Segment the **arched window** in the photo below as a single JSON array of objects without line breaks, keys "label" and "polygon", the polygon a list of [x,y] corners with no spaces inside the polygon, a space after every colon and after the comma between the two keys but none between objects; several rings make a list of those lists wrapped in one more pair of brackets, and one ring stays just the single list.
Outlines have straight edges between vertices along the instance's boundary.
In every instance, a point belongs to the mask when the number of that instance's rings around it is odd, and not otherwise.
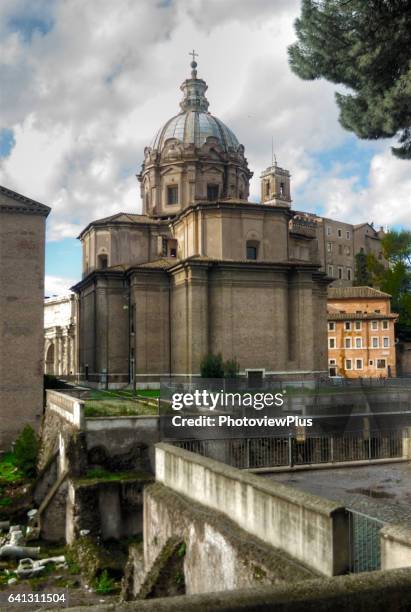
[{"label": "arched window", "polygon": [[258,241],[252,240],[248,240],[246,244],[246,259],[253,260],[258,260],[259,243]]},{"label": "arched window", "polygon": [[107,268],[108,264],[108,256],[105,254],[100,254],[98,257],[98,269],[103,269]]}]

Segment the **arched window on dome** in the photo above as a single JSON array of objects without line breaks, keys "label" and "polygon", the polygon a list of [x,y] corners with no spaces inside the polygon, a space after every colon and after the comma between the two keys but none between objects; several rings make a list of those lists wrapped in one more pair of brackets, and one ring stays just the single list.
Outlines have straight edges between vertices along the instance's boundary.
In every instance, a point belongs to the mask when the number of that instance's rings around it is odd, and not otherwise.
[{"label": "arched window on dome", "polygon": [[101,254],[99,255],[98,256],[98,269],[104,269],[108,267],[108,258],[107,254]]},{"label": "arched window on dome", "polygon": [[259,241],[253,240],[248,240],[246,244],[246,259],[252,260],[256,260],[258,259],[259,251]]}]

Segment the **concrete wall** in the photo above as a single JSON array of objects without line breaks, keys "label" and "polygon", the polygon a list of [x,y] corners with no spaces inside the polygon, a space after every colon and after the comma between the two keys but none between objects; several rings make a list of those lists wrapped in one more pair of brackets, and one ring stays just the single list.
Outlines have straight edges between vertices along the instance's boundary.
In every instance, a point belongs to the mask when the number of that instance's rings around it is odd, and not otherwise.
[{"label": "concrete wall", "polygon": [[296,582],[311,578],[318,574],[300,564],[283,552],[275,549],[242,529],[227,517],[219,512],[205,507],[157,482],[144,490],[144,566],[148,571],[147,577],[164,553],[164,549],[172,537],[184,542],[184,579],[186,593],[198,593],[229,590],[237,588],[249,588],[258,585],[286,582]]},{"label": "concrete wall", "polygon": [[154,444],[160,440],[159,417],[147,417],[95,418],[86,419],[86,437],[89,460],[94,449],[101,449],[113,463],[124,463],[128,458],[130,462],[127,469],[132,467],[154,471],[155,458],[154,453]]},{"label": "concrete wall", "polygon": [[4,202],[0,200],[0,419],[0,449],[7,450],[24,426],[28,424],[37,429],[40,424],[43,406],[43,317],[45,216],[38,214],[18,214],[6,212],[2,209]]},{"label": "concrete wall", "polygon": [[[123,604],[114,604],[117,612],[196,612],[200,611],[219,612],[276,612],[330,612],[331,610],[341,612],[405,612],[411,608],[411,572],[408,568],[390,571],[365,573],[303,581],[299,583],[285,584],[230,591],[222,593],[211,593],[185,596],[157,598],[145,601],[128,602]],[[107,612],[107,603],[87,608],[92,612]],[[68,609],[72,612],[83,612],[83,606]]]},{"label": "concrete wall", "polygon": [[315,570],[329,576],[344,573],[348,566],[348,522],[345,509],[339,504],[277,484],[272,483],[217,462],[166,444],[161,443],[156,446],[156,480],[196,501],[202,503],[228,516],[241,528],[277,548],[288,553],[301,562]]},{"label": "concrete wall", "polygon": [[133,479],[132,474],[126,479],[111,481],[85,479],[70,480],[68,484],[68,491],[64,515],[65,521],[65,533],[62,534],[68,544],[72,544],[79,536],[81,530],[89,530],[91,537],[100,537],[104,540],[115,539],[137,535],[142,533],[143,517],[143,487],[149,481],[136,475]]},{"label": "concrete wall", "polygon": [[411,567],[411,529],[398,525],[385,525],[380,532],[381,558],[381,570],[387,570],[399,568]]}]

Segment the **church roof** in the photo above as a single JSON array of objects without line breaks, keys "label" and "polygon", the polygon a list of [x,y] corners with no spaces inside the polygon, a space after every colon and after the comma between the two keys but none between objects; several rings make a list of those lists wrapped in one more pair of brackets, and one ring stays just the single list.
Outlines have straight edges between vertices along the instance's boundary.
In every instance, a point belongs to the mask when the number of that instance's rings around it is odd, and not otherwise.
[{"label": "church roof", "polygon": [[27,214],[44,216],[47,217],[51,209],[47,206],[0,185],[0,212],[12,212],[22,214]]},{"label": "church roof", "polygon": [[197,147],[201,147],[210,136],[216,138],[223,149],[227,151],[230,148],[237,150],[239,146],[239,142],[233,132],[219,119],[215,117],[208,112],[203,112],[195,110],[188,110],[173,117],[159,130],[151,144],[151,148],[161,150],[163,149],[166,141],[171,138],[175,138],[186,144],[193,144]]},{"label": "church roof", "polygon": [[180,104],[182,111],[174,116],[163,125],[157,133],[151,144],[151,148],[162,151],[166,141],[171,138],[175,138],[185,144],[193,144],[197,147],[201,147],[206,141],[208,137],[215,137],[226,152],[231,148],[237,150],[240,145],[234,133],[219,119],[208,112],[209,103],[205,95],[208,86],[205,81],[197,78],[197,64],[194,60],[191,64],[192,70],[190,79],[186,79],[180,88],[185,94]]},{"label": "church roof", "polygon": [[390,294],[386,293],[368,286],[356,286],[352,287],[332,287],[328,288],[328,299],[355,299],[366,298],[370,299],[383,298],[391,298]]},{"label": "church roof", "polygon": [[127,213],[121,212],[110,216],[92,221],[82,231],[78,237],[81,238],[91,227],[108,225],[115,224],[154,224],[154,225],[159,223],[159,219],[154,218],[147,215],[140,214],[134,213]]},{"label": "church roof", "polygon": [[377,320],[392,319],[394,320],[398,318],[398,314],[394,313],[389,313],[385,314],[381,313],[351,313],[331,312],[327,311],[327,319],[330,321],[337,321],[370,320]]}]

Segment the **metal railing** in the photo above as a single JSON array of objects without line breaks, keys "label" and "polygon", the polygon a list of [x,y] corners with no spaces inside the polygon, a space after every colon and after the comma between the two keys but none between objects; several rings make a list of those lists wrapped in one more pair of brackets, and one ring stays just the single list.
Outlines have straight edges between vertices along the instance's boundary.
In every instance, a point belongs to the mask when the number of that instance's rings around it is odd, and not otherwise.
[{"label": "metal railing", "polygon": [[379,570],[381,566],[380,530],[384,526],[384,522],[376,518],[352,509],[347,509],[349,522],[349,572],[356,573]]},{"label": "metal railing", "polygon": [[379,460],[384,459],[400,459],[406,456],[405,444],[408,440],[406,431],[400,430],[388,430],[390,431],[351,432],[317,435],[292,434],[285,436],[246,438],[203,439],[169,440],[173,444],[190,451],[222,462],[240,469],[251,469],[314,464]]}]

